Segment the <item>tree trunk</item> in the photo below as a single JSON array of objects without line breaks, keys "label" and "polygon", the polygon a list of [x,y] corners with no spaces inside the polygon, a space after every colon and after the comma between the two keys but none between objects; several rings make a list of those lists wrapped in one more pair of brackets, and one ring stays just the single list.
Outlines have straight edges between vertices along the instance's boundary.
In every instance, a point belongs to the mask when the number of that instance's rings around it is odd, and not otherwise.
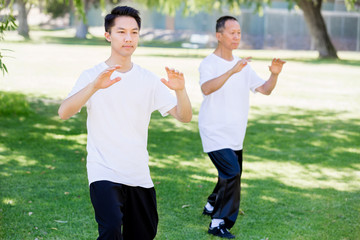
[{"label": "tree trunk", "polygon": [[18,30],[18,34],[24,37],[24,38],[28,39],[30,38],[29,33],[29,28],[27,19],[28,13],[26,9],[26,1],[24,0],[17,0],[17,1],[19,8],[18,23],[19,21]]},{"label": "tree trunk", "polygon": [[315,47],[319,52],[319,58],[333,58],[337,59],[338,58],[336,50],[332,43],[327,31],[326,25],[321,13],[322,0],[298,0],[297,2],[298,6],[302,9],[304,14],[304,18],[309,29],[312,37],[314,41]]},{"label": "tree trunk", "polygon": [[166,24],[165,22],[166,26],[166,29],[169,30],[175,30],[175,17],[166,15]]},{"label": "tree trunk", "polygon": [[85,19],[82,15],[81,17],[77,24],[76,33],[75,37],[81,39],[86,39],[86,36],[88,32],[88,28],[87,19],[86,21],[87,16],[90,6],[90,0],[85,0],[84,3],[84,9]]},{"label": "tree trunk", "polygon": [[86,36],[88,32],[88,25],[84,23],[84,22],[81,18],[81,21],[77,24],[76,33],[75,37],[81,39],[86,39]]}]

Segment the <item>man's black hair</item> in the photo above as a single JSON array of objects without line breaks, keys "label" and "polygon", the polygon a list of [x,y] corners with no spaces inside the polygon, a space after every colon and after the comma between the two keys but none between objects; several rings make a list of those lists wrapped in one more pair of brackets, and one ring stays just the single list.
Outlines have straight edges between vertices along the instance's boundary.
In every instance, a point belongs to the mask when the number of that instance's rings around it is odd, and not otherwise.
[{"label": "man's black hair", "polygon": [[238,21],[235,17],[229,16],[223,16],[219,18],[216,23],[216,32],[222,32],[225,27],[225,25],[226,21],[231,20]]},{"label": "man's black hair", "polygon": [[140,31],[141,25],[141,19],[139,15],[139,11],[131,7],[125,6],[119,6],[112,9],[112,10],[110,14],[106,15],[105,20],[105,31],[110,33],[110,29],[114,26],[116,17],[125,16],[133,17],[136,21]]}]

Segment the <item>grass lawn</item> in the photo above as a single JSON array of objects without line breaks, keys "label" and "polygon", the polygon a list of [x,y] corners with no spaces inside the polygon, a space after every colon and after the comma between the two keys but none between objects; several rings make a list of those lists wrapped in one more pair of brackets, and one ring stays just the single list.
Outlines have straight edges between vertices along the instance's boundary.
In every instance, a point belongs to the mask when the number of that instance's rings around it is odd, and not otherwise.
[{"label": "grass lawn", "polygon": [[[245,214],[240,216],[232,231],[239,239],[334,239],[360,240],[360,164],[360,53],[340,52],[341,61],[317,60],[315,52],[277,51],[239,51],[239,56],[255,56],[251,66],[264,78],[268,77],[268,64],[273,55],[280,56],[288,61],[279,80],[278,86],[271,96],[252,95],[250,113],[244,152],[244,164],[241,207]],[[56,114],[61,99],[65,97],[82,71],[107,58],[110,48],[100,45],[90,45],[4,42],[0,47],[14,50],[5,61],[10,73],[0,77],[0,239],[8,240],[21,239],[96,239],[97,228],[90,200],[86,172],[86,109],[69,120],[61,121]],[[202,150],[197,125],[197,116],[202,97],[199,90],[197,69],[200,62],[211,50],[164,49],[140,47],[137,51],[133,61],[161,76],[165,76],[164,65],[175,67],[184,72],[194,111],[193,122],[183,125],[170,117],[162,118],[158,113],[154,113],[150,124],[148,145],[151,173],[156,188],[160,221],[156,239],[217,239],[206,234],[210,218],[200,215],[207,196],[212,190],[216,182],[216,170]]]}]

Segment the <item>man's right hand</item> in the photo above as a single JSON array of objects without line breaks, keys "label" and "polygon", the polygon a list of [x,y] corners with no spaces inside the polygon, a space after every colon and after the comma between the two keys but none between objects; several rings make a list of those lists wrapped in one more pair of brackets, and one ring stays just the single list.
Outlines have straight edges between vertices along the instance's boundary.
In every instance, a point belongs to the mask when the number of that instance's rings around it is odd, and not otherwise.
[{"label": "man's right hand", "polygon": [[89,99],[97,90],[107,88],[121,80],[121,78],[117,77],[111,80],[110,78],[113,72],[121,67],[119,64],[114,66],[110,67],[105,70],[101,73],[98,76],[93,82],[89,84],[81,90],[63,101],[59,108],[58,113],[61,119],[65,120],[69,118],[75,114],[80,111],[80,110],[86,103]]},{"label": "man's right hand", "polygon": [[238,61],[235,65],[231,70],[232,74],[234,74],[240,72],[247,64],[247,63],[251,61],[251,57],[246,57],[248,58],[244,58]]},{"label": "man's right hand", "polygon": [[98,76],[93,83],[95,85],[93,85],[95,89],[102,89],[107,88],[116,83],[117,82],[118,82],[122,79],[119,77],[117,77],[113,79],[110,79],[111,76],[114,71],[121,68],[121,66],[119,65],[114,65],[116,66],[112,66],[106,69],[98,75]]}]

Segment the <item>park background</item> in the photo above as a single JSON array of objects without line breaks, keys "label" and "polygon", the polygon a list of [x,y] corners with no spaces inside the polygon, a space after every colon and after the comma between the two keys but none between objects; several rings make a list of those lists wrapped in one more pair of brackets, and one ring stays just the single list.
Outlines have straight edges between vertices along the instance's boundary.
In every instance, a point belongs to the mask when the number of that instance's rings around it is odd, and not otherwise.
[{"label": "park background", "polygon": [[[328,1],[322,6],[329,34],[337,50],[338,59],[320,58],[300,11],[296,6],[289,11],[285,1],[274,1],[271,7],[264,6],[263,15],[255,14],[252,7],[243,7],[238,15],[242,28],[242,44],[235,54],[241,57],[253,56],[251,66],[265,79],[269,76],[268,67],[273,56],[287,60],[275,91],[271,96],[251,95],[251,107],[244,152],[241,213],[232,232],[240,239],[360,239],[360,92],[359,11],[347,11],[343,1]],[[88,32],[85,39],[75,38],[77,32],[75,20],[69,15],[54,20],[35,7],[29,13],[29,38],[25,38],[16,31],[6,31],[0,46],[8,72],[0,76],[0,239],[96,239],[97,227],[89,197],[86,172],[86,109],[66,122],[60,120],[56,113],[60,103],[68,93],[82,71],[106,59],[110,53],[110,48],[103,38],[103,9],[92,7],[88,15]],[[158,113],[154,113],[150,124],[148,145],[151,173],[157,193],[160,222],[156,239],[217,239],[206,234],[210,218],[201,215],[207,196],[215,185],[217,173],[207,156],[202,151],[197,125],[197,118],[202,96],[198,82],[199,76],[197,69],[202,59],[214,50],[214,24],[218,16],[231,12],[226,8],[221,11],[202,12],[184,16],[182,8],[173,15],[127,0],[126,5],[139,7],[144,18],[140,45],[134,54],[133,61],[163,77],[165,66],[174,67],[185,73],[187,90],[193,105],[194,117],[190,124],[181,124],[170,117],[162,118]]]}]

